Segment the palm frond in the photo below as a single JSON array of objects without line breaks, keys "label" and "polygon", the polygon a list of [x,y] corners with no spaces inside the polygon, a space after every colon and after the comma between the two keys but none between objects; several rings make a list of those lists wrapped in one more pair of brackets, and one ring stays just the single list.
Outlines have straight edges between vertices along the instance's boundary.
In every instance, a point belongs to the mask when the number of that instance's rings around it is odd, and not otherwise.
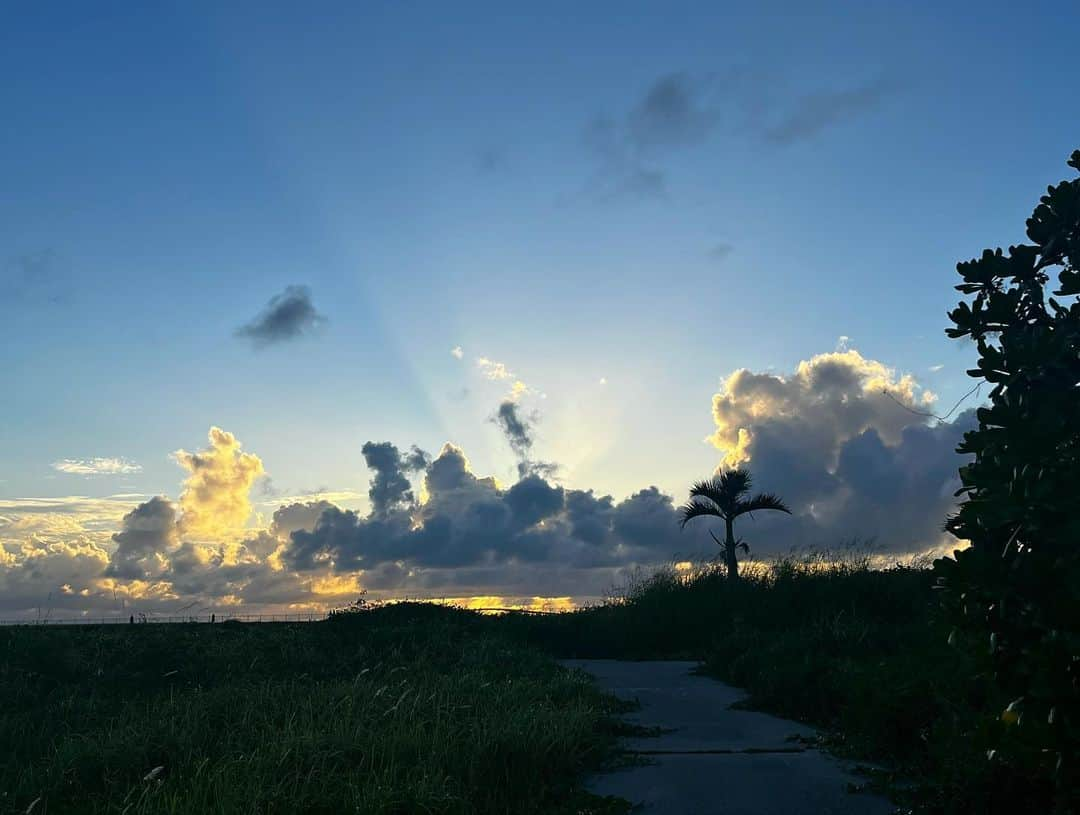
[{"label": "palm frond", "polygon": [[741,497],[748,491],[751,484],[751,477],[749,471],[742,469],[735,469],[722,472],[706,480],[695,482],[691,488],[690,493],[691,499],[699,497],[707,499],[716,505],[724,515],[731,514],[736,509]]},{"label": "palm frond", "polygon": [[723,483],[723,487],[726,493],[736,499],[737,499],[750,490],[752,486],[752,477],[750,472],[743,468],[737,468],[722,472],[717,478]]},{"label": "palm frond", "polygon": [[694,518],[706,516],[715,517],[723,517],[719,509],[714,504],[691,500],[679,509],[680,518],[679,522],[680,528],[684,528],[687,523]]},{"label": "palm frond", "polygon": [[735,515],[739,515],[747,513],[751,513],[758,510],[772,510],[784,512],[788,514],[792,514],[791,510],[778,495],[771,493],[760,493],[749,500],[740,501],[736,510]]},{"label": "palm frond", "polygon": [[719,507],[726,498],[722,485],[717,477],[699,481],[693,484],[690,490],[690,499],[692,503],[697,498],[703,498]]}]

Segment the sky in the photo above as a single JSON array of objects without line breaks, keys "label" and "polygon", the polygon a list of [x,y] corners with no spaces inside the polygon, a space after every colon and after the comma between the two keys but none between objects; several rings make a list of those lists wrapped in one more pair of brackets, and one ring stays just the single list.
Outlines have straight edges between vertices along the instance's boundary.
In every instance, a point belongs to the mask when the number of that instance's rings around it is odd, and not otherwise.
[{"label": "sky", "polygon": [[724,466],[749,465],[759,486],[790,498],[795,515],[753,521],[746,531],[758,554],[873,537],[888,555],[948,547],[940,533],[974,396],[942,423],[921,414],[946,412],[969,390],[973,347],[945,339],[957,261],[1023,240],[1023,224],[1044,187],[1067,176],[1064,160],[1080,143],[1073,53],[1052,43],[1080,26],[1075,3],[767,3],[321,4],[6,4],[0,13],[0,304],[0,616],[140,608],[322,608],[355,596],[595,597],[637,568],[712,552],[704,528],[678,533],[675,510],[691,482]]}]

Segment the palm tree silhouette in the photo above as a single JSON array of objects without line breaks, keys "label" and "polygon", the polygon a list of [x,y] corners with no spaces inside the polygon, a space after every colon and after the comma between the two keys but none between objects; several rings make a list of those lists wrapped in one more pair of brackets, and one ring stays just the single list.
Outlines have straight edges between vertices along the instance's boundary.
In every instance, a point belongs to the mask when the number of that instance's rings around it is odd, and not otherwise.
[{"label": "palm tree silhouette", "polygon": [[746,499],[752,484],[752,479],[748,470],[740,468],[723,472],[713,478],[694,483],[690,491],[690,499],[681,509],[680,529],[694,518],[706,516],[722,518],[725,522],[726,536],[722,542],[710,529],[710,534],[716,543],[724,547],[725,559],[729,581],[738,580],[738,564],[736,552],[740,547],[748,553],[749,547],[746,541],[734,537],[734,522],[737,517],[759,510],[774,510],[792,514],[780,497],[771,493],[761,493]]}]

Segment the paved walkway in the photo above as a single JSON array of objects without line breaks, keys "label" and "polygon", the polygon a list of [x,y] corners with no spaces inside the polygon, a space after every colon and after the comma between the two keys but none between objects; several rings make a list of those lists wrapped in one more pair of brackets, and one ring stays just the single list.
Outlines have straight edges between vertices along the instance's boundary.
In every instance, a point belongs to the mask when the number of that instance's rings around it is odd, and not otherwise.
[{"label": "paved walkway", "polygon": [[660,736],[626,738],[625,749],[640,754],[650,763],[623,768],[596,776],[587,787],[596,794],[619,796],[641,806],[640,812],[668,815],[889,815],[894,809],[887,800],[866,793],[848,793],[848,784],[860,782],[836,759],[788,737],[815,735],[809,727],[757,712],[730,709],[731,704],[746,697],[742,691],[707,678],[690,674],[698,663],[681,661],[564,660],[563,664],[592,673],[601,687],[619,697],[639,700],[641,709],[624,716],[626,722],[665,729]]}]

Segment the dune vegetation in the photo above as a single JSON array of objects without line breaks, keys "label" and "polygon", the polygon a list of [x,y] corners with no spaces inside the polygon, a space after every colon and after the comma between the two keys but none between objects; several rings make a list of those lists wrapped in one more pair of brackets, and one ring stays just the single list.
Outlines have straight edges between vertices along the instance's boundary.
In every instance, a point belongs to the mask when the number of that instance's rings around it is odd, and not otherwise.
[{"label": "dune vegetation", "polygon": [[866,547],[844,547],[832,552],[802,552],[765,564],[746,564],[739,582],[729,581],[723,560],[679,569],[673,567],[642,575],[601,606],[561,615],[509,619],[503,622],[529,642],[564,657],[702,659],[704,672],[749,691],[751,707],[820,727],[824,747],[845,756],[868,762],[866,784],[886,793],[904,808],[926,813],[1043,813],[1052,811],[1053,777],[1018,773],[986,762],[986,753],[1005,724],[995,717],[1009,702],[992,681],[990,656],[982,641],[956,633],[939,600],[934,573],[927,562],[913,561],[875,569]]},{"label": "dune vegetation", "polygon": [[610,752],[615,735],[607,715],[617,703],[597,692],[584,675],[559,668],[549,656],[515,642],[476,613],[428,605],[400,604],[314,623],[34,626],[0,629],[0,792],[0,812],[37,813],[504,813],[608,811],[577,788],[583,770],[597,767]]}]

